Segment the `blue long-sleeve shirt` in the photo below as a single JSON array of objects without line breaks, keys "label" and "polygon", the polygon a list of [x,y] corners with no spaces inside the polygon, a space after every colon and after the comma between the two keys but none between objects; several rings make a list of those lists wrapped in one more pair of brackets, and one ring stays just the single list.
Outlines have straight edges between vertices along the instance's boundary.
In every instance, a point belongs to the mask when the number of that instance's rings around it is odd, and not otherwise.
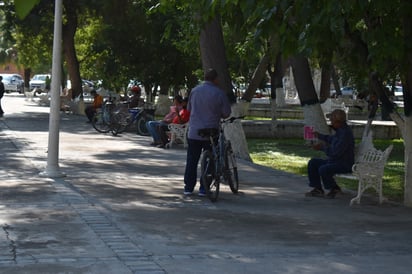
[{"label": "blue long-sleeve shirt", "polygon": [[208,140],[198,135],[198,130],[204,128],[219,128],[219,123],[221,118],[225,118],[229,116],[231,112],[231,107],[227,96],[223,90],[211,82],[205,81],[193,89],[190,94],[187,108],[190,112],[188,138],[198,140]]},{"label": "blue long-sleeve shirt", "polygon": [[353,133],[350,127],[346,123],[343,126],[337,129],[334,135],[330,135],[318,134],[318,139],[324,141],[326,144],[321,148],[326,154],[329,161],[341,164],[345,166],[350,167],[354,164],[354,147],[355,145]]}]

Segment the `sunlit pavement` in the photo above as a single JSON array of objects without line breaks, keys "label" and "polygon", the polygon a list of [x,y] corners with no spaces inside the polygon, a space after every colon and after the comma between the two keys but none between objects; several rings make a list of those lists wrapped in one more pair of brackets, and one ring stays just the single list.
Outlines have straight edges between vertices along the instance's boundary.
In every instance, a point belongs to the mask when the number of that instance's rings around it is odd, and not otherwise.
[{"label": "sunlit pavement", "polygon": [[114,137],[109,134],[98,134],[83,117],[61,112],[59,152],[59,167],[66,177],[52,179],[39,176],[47,164],[49,108],[26,99],[21,95],[7,93],[1,102],[6,115],[0,122],[0,225],[0,273],[405,273],[410,273],[412,246],[412,210],[389,202],[378,205],[375,196],[362,198],[361,204],[349,208],[349,200],[355,195],[349,191],[333,200],[304,197],[303,193],[309,189],[305,178],[241,161],[239,169],[241,193],[233,196],[228,186],[223,185],[218,202],[213,203],[196,195],[186,197],[182,196],[185,150],[181,147],[168,150],[149,147],[150,138],[128,133]]}]

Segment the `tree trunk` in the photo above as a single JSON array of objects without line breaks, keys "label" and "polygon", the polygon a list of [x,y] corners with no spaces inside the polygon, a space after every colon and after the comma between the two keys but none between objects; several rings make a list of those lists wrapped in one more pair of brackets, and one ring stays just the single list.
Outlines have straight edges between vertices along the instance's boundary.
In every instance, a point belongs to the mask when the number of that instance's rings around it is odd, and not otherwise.
[{"label": "tree trunk", "polygon": [[275,107],[272,103],[271,112],[271,116],[272,120],[276,120],[276,109],[277,107],[281,108],[286,106],[285,94],[283,84],[283,79],[286,69],[282,58],[282,54],[277,52],[274,68],[272,71],[270,67],[268,69],[270,75],[271,81],[271,96],[272,102],[276,102]]},{"label": "tree trunk", "polygon": [[25,68],[24,71],[24,86],[26,91],[29,91],[29,84],[31,72],[31,68]]},{"label": "tree trunk", "polygon": [[[218,14],[212,21],[205,24],[204,28],[201,30],[199,42],[200,42],[200,48],[203,68],[205,71],[209,68],[213,68],[217,70],[219,77],[219,82],[221,87],[227,94],[233,104],[237,100],[233,92],[226,56],[220,17]],[[251,161],[243,128],[240,122],[235,122],[225,128],[225,134],[232,142],[235,155],[246,160]],[[243,116],[244,108],[239,108],[234,105],[232,105],[232,116]]]},{"label": "tree trunk", "polygon": [[[309,65],[307,58],[300,56],[295,56],[290,59],[290,63],[293,70],[293,74],[295,81],[296,88],[303,108],[304,120],[305,125],[312,126],[315,128],[315,131],[325,134],[329,134],[329,128],[326,123],[323,112],[320,105],[314,85]],[[303,135],[303,129],[302,131],[302,137]]]},{"label": "tree trunk", "polygon": [[[335,66],[333,65],[331,65],[331,75],[333,83],[336,93],[339,91],[339,94],[341,94],[341,88],[339,83],[338,76],[336,72]],[[330,93],[329,91],[329,95],[330,97]]]},{"label": "tree trunk", "polygon": [[269,62],[269,58],[267,54],[265,54],[260,61],[254,72],[247,88],[244,95],[243,94],[242,100],[249,102],[251,101],[258,87],[265,75]]},{"label": "tree trunk", "polygon": [[404,148],[405,170],[405,175],[404,180],[405,178],[404,191],[404,205],[409,206],[407,207],[412,207],[412,116],[406,116],[405,119],[405,127],[404,144]]},{"label": "tree trunk", "polygon": [[320,99],[320,103],[322,103],[326,101],[330,96],[331,73],[331,65],[329,64],[323,64],[321,70],[321,78],[320,93],[319,97]]},{"label": "tree trunk", "polygon": [[66,21],[63,27],[63,47],[65,59],[67,63],[68,71],[70,76],[72,92],[74,98],[80,95],[82,96],[82,83],[79,68],[79,64],[76,53],[74,37],[76,32],[78,23],[77,20],[77,16],[76,5],[71,2],[73,1],[64,1],[64,5],[66,17]]},{"label": "tree trunk", "polygon": [[407,68],[403,85],[404,101],[404,111],[405,115],[404,134],[403,138],[404,140],[404,145],[405,173],[404,196],[404,204],[409,207],[412,207],[412,49],[409,42],[410,38],[412,35],[412,22],[408,16],[403,19],[404,23],[405,37],[405,44],[411,48],[406,48],[407,64]]},{"label": "tree trunk", "polygon": [[200,49],[202,61],[203,69],[205,71],[210,68],[214,68],[218,73],[219,84],[222,89],[226,92],[232,104],[236,102],[236,98],[234,94],[230,77],[226,55],[222,29],[221,24],[220,15],[218,15],[208,23],[206,23],[200,34]]}]

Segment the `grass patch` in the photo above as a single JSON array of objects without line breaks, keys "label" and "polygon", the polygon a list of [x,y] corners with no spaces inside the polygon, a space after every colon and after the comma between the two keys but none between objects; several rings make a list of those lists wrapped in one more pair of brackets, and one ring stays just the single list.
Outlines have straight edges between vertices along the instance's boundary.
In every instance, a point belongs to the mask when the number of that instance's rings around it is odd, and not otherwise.
[{"label": "grass patch", "polygon": [[[307,163],[311,157],[325,157],[323,152],[313,150],[301,139],[247,139],[248,146],[251,157],[255,163],[261,165],[307,177]],[[383,195],[393,201],[399,202],[403,201],[404,183],[404,151],[403,140],[374,140],[375,147],[382,150],[387,148],[391,144],[395,145],[385,167],[383,182]],[[358,185],[356,181],[339,178],[338,183],[345,188],[349,189],[356,190]],[[357,139],[357,144],[361,141]]]},{"label": "grass patch", "polygon": [[273,120],[269,117],[263,117],[251,116],[247,116],[243,119],[246,120]]}]

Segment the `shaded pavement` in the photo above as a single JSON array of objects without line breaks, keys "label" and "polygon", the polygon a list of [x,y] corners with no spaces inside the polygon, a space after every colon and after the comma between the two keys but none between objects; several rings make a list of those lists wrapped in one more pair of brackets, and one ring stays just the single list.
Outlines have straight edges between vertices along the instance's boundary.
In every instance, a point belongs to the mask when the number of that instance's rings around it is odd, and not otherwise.
[{"label": "shaded pavement", "polygon": [[115,137],[108,134],[98,134],[86,121],[85,117],[61,113],[59,165],[66,177],[54,179],[40,177],[39,172],[43,171],[47,160],[48,126],[48,108],[39,106],[18,94],[6,94],[2,101],[6,114],[0,126],[0,273],[333,273],[409,273],[412,266],[412,210],[393,203],[378,205],[375,196],[362,198],[361,204],[349,208],[349,200],[355,195],[349,191],[333,200],[304,197],[303,193],[308,190],[306,178],[240,161],[240,194],[234,196],[227,185],[223,185],[218,202],[212,204],[208,199],[195,196],[186,197],[182,196],[185,150],[180,147],[168,150],[149,147],[150,138],[127,133]]}]

